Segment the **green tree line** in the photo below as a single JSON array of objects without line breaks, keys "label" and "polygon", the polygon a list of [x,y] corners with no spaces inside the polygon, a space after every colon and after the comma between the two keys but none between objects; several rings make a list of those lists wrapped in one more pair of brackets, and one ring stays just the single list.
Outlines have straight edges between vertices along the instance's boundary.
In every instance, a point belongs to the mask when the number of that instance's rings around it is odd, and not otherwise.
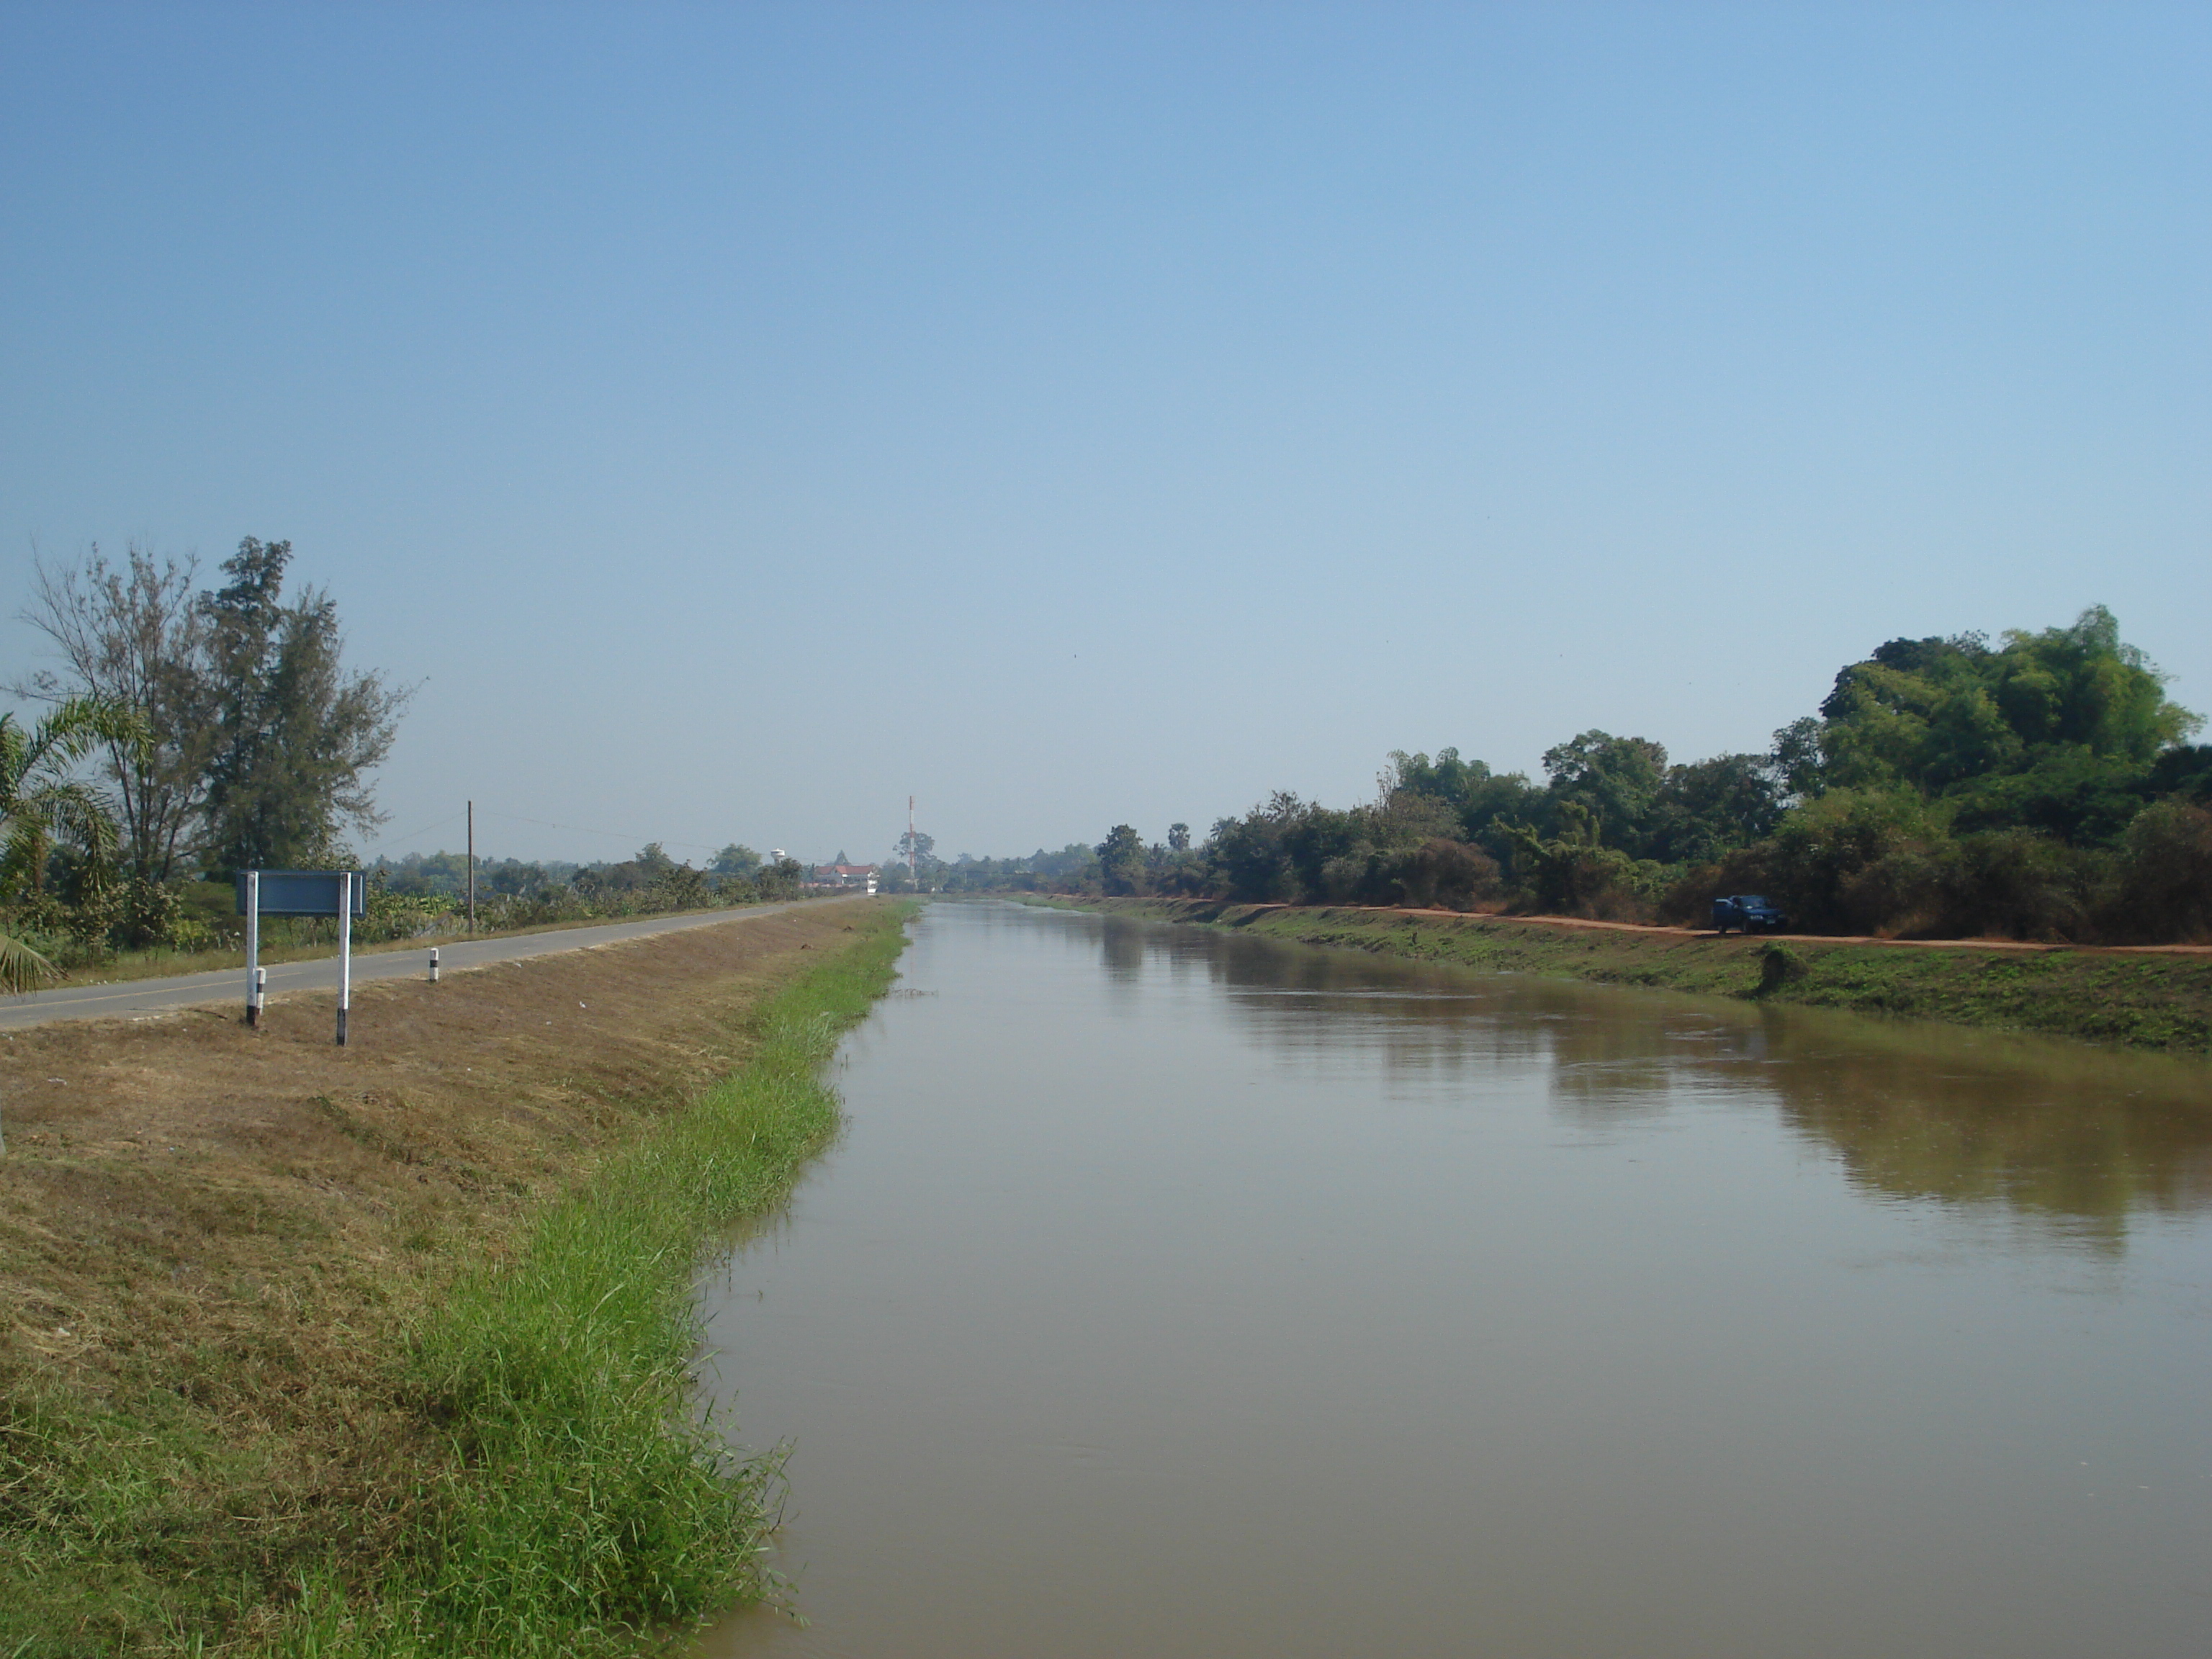
[{"label": "green tree line", "polygon": [[1656,739],[1586,730],[1544,752],[1541,778],[1494,769],[1450,748],[1435,755],[1392,752],[1372,802],[1339,810],[1279,792],[1240,817],[1218,820],[1202,845],[1145,842],[1130,825],[1117,825],[1075,871],[1000,870],[996,884],[1094,892],[1181,894],[1249,901],[1508,909],[1612,920],[1702,924],[1717,896],[1763,893],[1808,932],[2154,944],[2212,936],[2212,748],[2191,743],[2203,720],[2167,697],[2166,680],[2100,606],[2063,628],[1889,641],[1840,671],[1818,711],[1780,728],[1768,750],[1676,763]]},{"label": "green tree line", "polygon": [[[553,921],[715,908],[799,896],[805,868],[796,860],[769,860],[739,843],[727,845],[702,869],[674,859],[655,841],[628,860],[586,863],[479,858],[475,869],[479,918],[491,927],[528,926]],[[376,860],[368,866],[370,921],[382,911],[423,919],[416,932],[434,931],[429,922],[459,915],[468,888],[467,855],[441,851]]]}]

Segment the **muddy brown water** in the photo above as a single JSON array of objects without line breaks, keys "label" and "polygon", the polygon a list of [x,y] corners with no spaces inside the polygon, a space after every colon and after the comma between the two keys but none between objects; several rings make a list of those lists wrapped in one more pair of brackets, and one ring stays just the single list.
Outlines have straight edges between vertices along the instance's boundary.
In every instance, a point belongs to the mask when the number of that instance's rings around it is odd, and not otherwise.
[{"label": "muddy brown water", "polygon": [[707,1290],[720,1389],[750,1445],[789,1440],[790,1511],[777,1558],[806,1625],[761,1610],[726,1621],[703,1644],[714,1659],[1388,1656],[2157,1656],[2212,1653],[2212,1068],[1968,1032],[1433,967],[1120,919],[945,902],[921,919],[899,988],[848,1042],[840,1079],[852,1123],[775,1231],[748,1244]]}]

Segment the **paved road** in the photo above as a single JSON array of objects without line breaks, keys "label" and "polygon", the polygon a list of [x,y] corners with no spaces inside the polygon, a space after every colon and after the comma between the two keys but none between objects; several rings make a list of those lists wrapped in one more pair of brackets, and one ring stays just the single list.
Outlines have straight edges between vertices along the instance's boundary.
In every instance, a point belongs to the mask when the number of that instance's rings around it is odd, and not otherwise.
[{"label": "paved road", "polygon": [[[66,987],[0,998],[0,1031],[58,1020],[136,1017],[226,1001],[244,1008],[246,976],[243,967],[206,973],[78,988]],[[700,927],[733,924],[790,908],[789,903],[747,907],[739,910],[690,914],[517,936],[467,941],[440,940],[441,971],[456,970]],[[352,969],[355,983],[426,975],[428,945],[355,957]],[[268,994],[336,988],[338,962],[332,957],[267,966]]]}]

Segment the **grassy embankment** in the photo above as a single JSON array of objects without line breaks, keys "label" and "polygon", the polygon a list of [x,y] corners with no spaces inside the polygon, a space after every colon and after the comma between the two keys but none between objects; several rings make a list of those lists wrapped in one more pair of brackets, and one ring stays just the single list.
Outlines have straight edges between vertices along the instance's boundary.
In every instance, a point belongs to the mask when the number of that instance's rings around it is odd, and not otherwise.
[{"label": "grassy embankment", "polygon": [[1796,939],[1781,941],[1649,930],[1585,927],[1530,919],[1354,908],[1237,905],[1215,901],[1108,899],[1080,906],[1179,922],[1199,922],[1316,945],[1367,950],[1496,970],[1539,974],[1913,1018],[2090,1040],[2173,1053],[2212,1053],[2212,957],[2202,954],[1927,946]]},{"label": "grassy embankment", "polygon": [[892,976],[904,908],[862,901],[785,914],[356,994],[354,1047],[328,1044],[326,997],[280,1001],[258,1034],[205,1010],[168,1022],[38,1028],[0,1045],[9,1146],[0,1182],[0,1656],[180,1652],[584,1654],[634,1650],[636,1634],[767,1592],[759,1552],[775,1511],[774,1459],[738,1462],[693,1407],[693,1272],[732,1224],[775,1207],[839,1118],[820,1066]]}]

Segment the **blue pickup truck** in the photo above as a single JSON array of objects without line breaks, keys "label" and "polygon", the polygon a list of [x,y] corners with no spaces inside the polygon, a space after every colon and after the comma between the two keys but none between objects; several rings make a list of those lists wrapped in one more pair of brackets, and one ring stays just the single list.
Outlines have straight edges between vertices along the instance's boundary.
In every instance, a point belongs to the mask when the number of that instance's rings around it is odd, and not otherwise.
[{"label": "blue pickup truck", "polygon": [[1774,933],[1784,931],[1787,925],[1787,917],[1763,896],[1746,895],[1717,898],[1712,902],[1712,925],[1716,932],[1723,935],[1733,928],[1742,933],[1761,932]]}]

